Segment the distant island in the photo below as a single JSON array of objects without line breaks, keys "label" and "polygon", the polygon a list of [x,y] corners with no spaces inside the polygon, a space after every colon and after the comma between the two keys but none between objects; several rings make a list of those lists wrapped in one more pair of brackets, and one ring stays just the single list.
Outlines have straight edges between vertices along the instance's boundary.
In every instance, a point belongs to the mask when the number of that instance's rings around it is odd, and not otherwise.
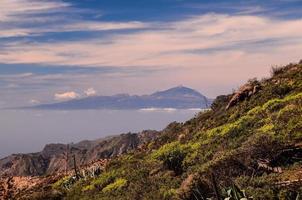
[{"label": "distant island", "polygon": [[110,96],[98,96],[88,97],[80,99],[76,99],[57,103],[47,104],[43,104],[35,106],[29,108],[38,109],[44,109],[67,110],[97,109],[106,109],[127,110],[157,108],[191,109],[197,108],[202,109],[210,108],[209,107],[213,101],[197,91],[187,87],[180,86],[157,92],[149,95],[137,95],[121,94]]}]

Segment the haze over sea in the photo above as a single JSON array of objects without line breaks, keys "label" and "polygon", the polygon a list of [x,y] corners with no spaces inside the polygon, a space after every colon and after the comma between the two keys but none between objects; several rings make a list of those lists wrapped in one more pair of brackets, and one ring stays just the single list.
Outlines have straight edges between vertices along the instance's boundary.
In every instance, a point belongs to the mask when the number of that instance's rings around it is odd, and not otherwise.
[{"label": "haze over sea", "polygon": [[158,109],[150,108],[139,110],[82,110],[62,111],[40,110],[1,110],[0,121],[0,131],[1,135],[0,146],[0,158],[1,158],[13,153],[27,153],[40,151],[47,143],[65,143],[78,142],[82,140],[91,140],[122,133],[133,132],[138,132],[147,129],[161,130],[169,123],[175,121],[183,122],[192,117],[199,111],[196,109],[185,110],[167,109]]}]

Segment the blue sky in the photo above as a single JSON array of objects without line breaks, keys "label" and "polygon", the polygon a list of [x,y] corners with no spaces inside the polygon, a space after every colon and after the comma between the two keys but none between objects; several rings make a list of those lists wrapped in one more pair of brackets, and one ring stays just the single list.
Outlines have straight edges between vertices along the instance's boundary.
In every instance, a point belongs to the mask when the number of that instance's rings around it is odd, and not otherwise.
[{"label": "blue sky", "polygon": [[300,61],[302,48],[302,0],[270,0],[266,1],[254,0],[215,1],[205,0],[77,0],[70,1],[50,0],[1,0],[0,10],[0,107],[20,106],[59,101],[94,95],[107,95],[119,93],[144,94],[182,84],[196,89],[210,97],[230,92],[249,78],[268,76],[270,66]]}]

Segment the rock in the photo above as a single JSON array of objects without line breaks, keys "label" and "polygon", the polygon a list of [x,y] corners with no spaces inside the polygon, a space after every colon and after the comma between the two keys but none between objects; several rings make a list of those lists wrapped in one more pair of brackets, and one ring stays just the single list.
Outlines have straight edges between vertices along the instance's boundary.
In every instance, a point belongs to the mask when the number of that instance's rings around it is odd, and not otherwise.
[{"label": "rock", "polygon": [[184,134],[180,134],[178,137],[178,141],[183,144],[185,141],[185,139],[186,135]]},{"label": "rock", "polygon": [[261,86],[259,82],[255,80],[253,80],[248,83],[240,87],[238,91],[234,92],[236,93],[234,94],[226,107],[226,110],[244,100],[250,97],[256,93],[261,89]]}]

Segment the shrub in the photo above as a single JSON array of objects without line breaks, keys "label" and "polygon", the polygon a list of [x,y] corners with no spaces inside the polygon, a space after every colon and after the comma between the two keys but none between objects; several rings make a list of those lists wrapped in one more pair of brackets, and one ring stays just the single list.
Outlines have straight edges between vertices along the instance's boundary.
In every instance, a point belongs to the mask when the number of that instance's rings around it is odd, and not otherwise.
[{"label": "shrub", "polygon": [[278,197],[278,199],[283,200],[290,200],[295,199],[299,200],[299,193],[297,191],[293,190],[284,189],[280,191]]},{"label": "shrub", "polygon": [[114,182],[108,185],[104,188],[103,187],[102,192],[109,192],[118,190],[126,186],[127,182],[127,180],[125,179],[120,178],[118,179]]},{"label": "shrub", "polygon": [[88,186],[84,186],[82,189],[82,192],[90,191],[95,189],[94,185],[86,185]]},{"label": "shrub", "polygon": [[76,181],[75,177],[71,176],[72,177],[68,176],[66,176],[64,177],[53,184],[52,187],[55,189],[70,189],[76,182]]},{"label": "shrub", "polygon": [[284,67],[280,66],[272,66],[271,69],[271,75],[274,76],[275,76],[282,73],[284,71]]},{"label": "shrub", "polygon": [[156,152],[153,154],[153,158],[163,161],[164,166],[168,169],[171,170],[172,170],[177,174],[178,174],[182,173],[183,167],[183,161],[185,158],[187,153],[184,145],[182,145],[177,142],[173,142],[168,144],[167,144],[162,147]]},{"label": "shrub", "polygon": [[98,188],[103,188],[107,185],[113,183],[116,178],[118,173],[116,172],[118,171],[112,170],[111,171],[103,173],[100,177],[94,180],[93,180],[91,184]]},{"label": "shrub", "polygon": [[278,95],[279,97],[283,97],[289,93],[292,89],[288,84],[284,84],[282,85],[276,85],[273,87],[272,88],[272,93]]},{"label": "shrub", "polygon": [[230,99],[231,98],[225,95],[219,95],[221,96],[217,96],[215,100],[213,102],[211,106],[211,109],[214,110],[215,110],[226,107],[226,106]]},{"label": "shrub", "polygon": [[169,190],[165,189],[160,189],[160,192],[162,196],[163,200],[165,200],[172,199],[177,193],[176,189],[167,189]]}]

